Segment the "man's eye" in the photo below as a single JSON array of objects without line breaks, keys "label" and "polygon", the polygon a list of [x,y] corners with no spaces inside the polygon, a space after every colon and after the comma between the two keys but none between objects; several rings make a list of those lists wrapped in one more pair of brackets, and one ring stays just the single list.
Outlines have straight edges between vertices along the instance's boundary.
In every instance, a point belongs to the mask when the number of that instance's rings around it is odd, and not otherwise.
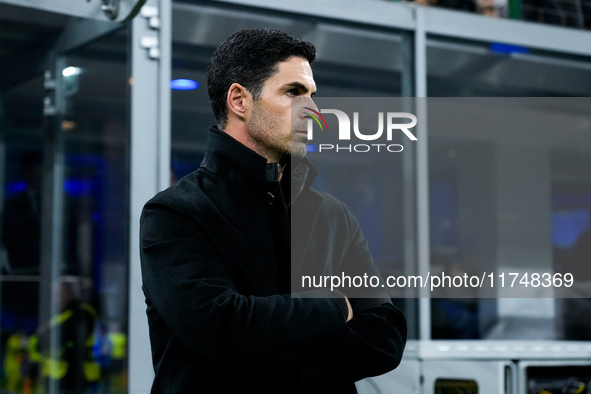
[{"label": "man's eye", "polygon": [[299,90],[296,88],[292,89],[291,89],[286,92],[290,95],[293,95],[294,96],[299,94]]}]

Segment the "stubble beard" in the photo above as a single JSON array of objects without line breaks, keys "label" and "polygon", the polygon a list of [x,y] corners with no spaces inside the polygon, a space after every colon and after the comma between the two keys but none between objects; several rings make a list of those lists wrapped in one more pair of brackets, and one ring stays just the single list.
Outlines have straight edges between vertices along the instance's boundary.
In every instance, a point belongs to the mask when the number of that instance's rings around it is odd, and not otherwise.
[{"label": "stubble beard", "polygon": [[290,133],[289,139],[280,135],[278,139],[273,133],[277,133],[280,129],[281,121],[274,122],[274,116],[268,113],[255,102],[253,111],[253,115],[248,124],[249,135],[259,154],[265,156],[269,161],[283,163],[287,161],[291,156],[301,159],[306,155],[306,146],[307,140],[302,142],[296,142],[297,135]]},{"label": "stubble beard", "polygon": [[298,142],[294,141],[294,138],[292,138],[291,147],[291,154],[294,158],[301,159],[305,157],[306,153],[306,149],[307,143],[305,142]]}]

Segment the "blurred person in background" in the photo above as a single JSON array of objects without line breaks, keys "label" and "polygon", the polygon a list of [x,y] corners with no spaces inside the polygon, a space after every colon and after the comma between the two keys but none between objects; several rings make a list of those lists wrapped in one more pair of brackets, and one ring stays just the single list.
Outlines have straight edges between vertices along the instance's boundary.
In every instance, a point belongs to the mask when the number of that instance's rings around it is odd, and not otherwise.
[{"label": "blurred person in background", "polygon": [[[94,360],[93,354],[94,334],[94,326],[97,315],[95,309],[90,305],[82,301],[80,283],[75,280],[64,280],[57,286],[57,295],[61,312],[52,318],[49,324],[40,326],[35,336],[31,337],[30,351],[38,361],[42,380],[48,385],[51,381],[56,381],[61,394],[82,394],[95,389],[100,377],[100,367]],[[57,348],[52,349],[50,343],[50,336],[55,332],[58,338]]]}]

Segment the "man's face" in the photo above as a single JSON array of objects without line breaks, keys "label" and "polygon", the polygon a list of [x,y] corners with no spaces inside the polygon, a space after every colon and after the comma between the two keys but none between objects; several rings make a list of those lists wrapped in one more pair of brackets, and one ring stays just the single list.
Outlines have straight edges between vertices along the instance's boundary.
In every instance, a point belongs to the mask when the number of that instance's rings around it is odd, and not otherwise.
[{"label": "man's face", "polygon": [[307,139],[307,119],[300,108],[307,107],[317,108],[310,97],[317,91],[310,65],[307,60],[299,57],[292,57],[286,61],[279,63],[277,72],[264,83],[260,96],[254,103],[251,115],[247,122],[248,134],[258,153],[267,158],[269,162],[280,162],[290,155],[301,157],[305,156]]}]

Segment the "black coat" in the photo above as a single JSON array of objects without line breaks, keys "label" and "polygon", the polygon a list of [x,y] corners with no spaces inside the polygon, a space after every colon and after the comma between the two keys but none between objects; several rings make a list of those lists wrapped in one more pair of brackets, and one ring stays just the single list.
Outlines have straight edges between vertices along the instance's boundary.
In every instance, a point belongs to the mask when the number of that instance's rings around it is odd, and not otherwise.
[{"label": "black coat", "polygon": [[[323,256],[321,271],[327,273],[336,272],[348,261],[357,261],[368,274],[377,273],[356,220],[341,202],[333,197],[309,188],[316,171],[303,160],[295,173],[301,173],[293,187],[293,196],[289,193],[290,185],[276,180],[279,168],[221,131],[212,128],[209,135],[207,153],[199,169],[180,180],[178,184],[158,194],[145,205],[141,220],[141,260],[155,376],[151,393],[226,393],[230,394],[319,392],[324,393],[355,393],[354,381],[384,373],[396,367],[400,361],[406,338],[406,325],[402,313],[391,305],[386,293],[375,294],[376,298],[351,299],[356,318],[345,324],[348,310],[341,293],[320,289],[300,295],[290,295],[290,277],[308,271],[310,256]],[[290,214],[305,215],[310,225],[305,237],[290,242]],[[328,235],[334,242],[324,242]]]}]

